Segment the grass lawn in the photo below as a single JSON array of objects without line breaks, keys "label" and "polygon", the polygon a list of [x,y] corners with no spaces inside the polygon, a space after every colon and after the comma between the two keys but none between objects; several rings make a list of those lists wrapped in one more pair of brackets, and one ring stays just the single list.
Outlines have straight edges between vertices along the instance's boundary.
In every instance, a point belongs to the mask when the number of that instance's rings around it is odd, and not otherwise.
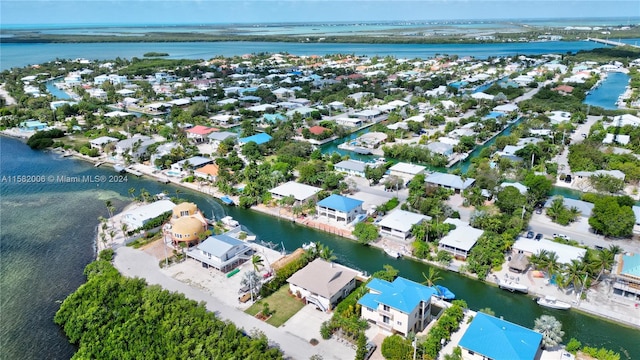
[{"label": "grass lawn", "polygon": [[289,288],[288,284],[283,286],[276,292],[264,299],[262,299],[255,303],[244,312],[254,316],[263,310],[263,303],[268,303],[269,308],[273,313],[271,317],[266,322],[274,327],[278,327],[285,323],[287,320],[304,307],[304,303],[288,293]]}]

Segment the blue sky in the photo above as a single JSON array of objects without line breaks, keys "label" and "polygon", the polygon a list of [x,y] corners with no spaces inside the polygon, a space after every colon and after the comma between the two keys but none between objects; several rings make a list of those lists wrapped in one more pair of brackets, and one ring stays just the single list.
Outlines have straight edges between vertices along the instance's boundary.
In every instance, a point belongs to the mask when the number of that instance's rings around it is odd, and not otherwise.
[{"label": "blue sky", "polygon": [[362,21],[391,20],[468,20],[491,19],[533,19],[619,17],[627,22],[636,23],[640,14],[640,2],[636,0],[415,0],[360,0],[342,1],[320,0],[256,0],[252,1],[188,0],[113,0],[0,0],[0,22],[4,27],[12,25],[51,24],[206,24],[233,23],[314,22]]}]

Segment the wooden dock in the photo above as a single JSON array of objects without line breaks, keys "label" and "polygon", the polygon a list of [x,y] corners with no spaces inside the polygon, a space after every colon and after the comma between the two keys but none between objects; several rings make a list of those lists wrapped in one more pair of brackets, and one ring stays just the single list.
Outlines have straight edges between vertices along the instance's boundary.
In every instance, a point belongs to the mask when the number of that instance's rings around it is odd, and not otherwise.
[{"label": "wooden dock", "polygon": [[127,173],[140,177],[138,176],[142,176],[142,173],[136,170],[129,168],[125,168],[125,170]]}]

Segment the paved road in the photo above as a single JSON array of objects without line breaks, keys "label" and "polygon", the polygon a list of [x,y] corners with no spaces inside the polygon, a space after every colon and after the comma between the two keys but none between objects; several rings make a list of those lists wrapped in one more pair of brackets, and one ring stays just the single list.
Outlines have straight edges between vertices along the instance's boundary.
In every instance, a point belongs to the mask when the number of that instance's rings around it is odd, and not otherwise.
[{"label": "paved road", "polygon": [[594,234],[590,230],[587,218],[581,217],[579,221],[568,226],[564,226],[554,223],[544,214],[534,214],[531,219],[528,229],[537,233],[542,233],[546,238],[550,238],[555,234],[563,234],[568,236],[572,239],[577,241],[592,248],[599,246],[607,248],[611,245],[619,245],[625,252],[640,253],[640,241],[629,239],[615,239],[605,238],[601,235]]},{"label": "paved road", "polygon": [[354,359],[355,351],[339,345],[335,340],[324,341],[318,336],[320,342],[316,347],[312,346],[305,340],[287,331],[269,325],[237,309],[221,303],[214,297],[199,289],[190,286],[164,274],[158,266],[158,260],[150,255],[141,251],[126,247],[121,247],[116,250],[114,262],[115,267],[124,275],[130,277],[137,277],[146,279],[147,283],[160,285],[167,290],[182,293],[188,298],[201,302],[205,301],[207,310],[214,312],[219,318],[230,321],[239,327],[243,328],[249,332],[253,329],[261,330],[268,338],[271,344],[277,346],[284,351],[286,357],[292,359],[307,359],[316,354],[320,355],[325,359]]}]

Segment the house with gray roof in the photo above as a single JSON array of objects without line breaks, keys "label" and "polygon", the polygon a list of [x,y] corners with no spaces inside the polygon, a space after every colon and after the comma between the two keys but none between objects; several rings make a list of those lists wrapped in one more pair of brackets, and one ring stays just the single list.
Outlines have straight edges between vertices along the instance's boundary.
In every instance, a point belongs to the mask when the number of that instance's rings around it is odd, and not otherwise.
[{"label": "house with gray roof", "polygon": [[426,148],[430,151],[434,153],[449,157],[454,154],[453,153],[453,146],[450,144],[448,144],[440,142],[433,142],[426,145]]},{"label": "house with gray roof", "polygon": [[471,227],[468,223],[461,220],[448,218],[443,222],[445,223],[454,225],[455,229],[452,230],[439,241],[438,246],[439,250],[444,250],[450,253],[455,257],[459,259],[466,259],[473,247],[484,232],[483,230],[478,229]]},{"label": "house with gray roof", "polygon": [[[563,198],[563,203],[566,208],[570,208],[574,207],[579,210],[582,217],[591,217],[592,211],[594,207],[593,203],[586,202],[584,201],[567,198]],[[549,208],[556,197],[554,197],[547,200],[544,205],[545,208]]]},{"label": "house with gray roof", "polygon": [[119,139],[107,136],[102,136],[97,138],[90,141],[90,145],[92,149],[93,148],[97,149],[102,152],[105,146],[110,143],[118,142],[120,140]]},{"label": "house with gray roof", "polygon": [[383,236],[388,236],[404,240],[412,236],[411,231],[413,226],[421,223],[426,220],[432,219],[428,216],[407,211],[399,209],[396,209],[387,215],[377,224],[380,229],[380,234]]},{"label": "house with gray roof", "polygon": [[337,304],[354,290],[356,285],[356,278],[359,274],[355,271],[346,267],[317,258],[306,266],[294,274],[287,280],[291,293],[304,300],[306,304],[313,304],[322,311],[327,312],[333,309]]},{"label": "house with gray roof", "polygon": [[228,272],[250,259],[254,252],[254,250],[242,241],[225,234],[211,236],[198,245],[187,250],[186,255],[191,258],[201,263],[204,268],[212,267],[224,273]]},{"label": "house with gray roof", "polygon": [[334,167],[335,171],[345,173],[354,176],[365,177],[365,169],[368,164],[362,161],[354,160],[348,159],[350,160],[345,160],[335,164]]},{"label": "house with gray roof", "polygon": [[436,172],[429,174],[425,180],[426,183],[432,185],[452,189],[457,193],[458,193],[470,187],[475,183],[475,179],[469,178],[464,179],[461,177],[456,175],[444,173]]}]

